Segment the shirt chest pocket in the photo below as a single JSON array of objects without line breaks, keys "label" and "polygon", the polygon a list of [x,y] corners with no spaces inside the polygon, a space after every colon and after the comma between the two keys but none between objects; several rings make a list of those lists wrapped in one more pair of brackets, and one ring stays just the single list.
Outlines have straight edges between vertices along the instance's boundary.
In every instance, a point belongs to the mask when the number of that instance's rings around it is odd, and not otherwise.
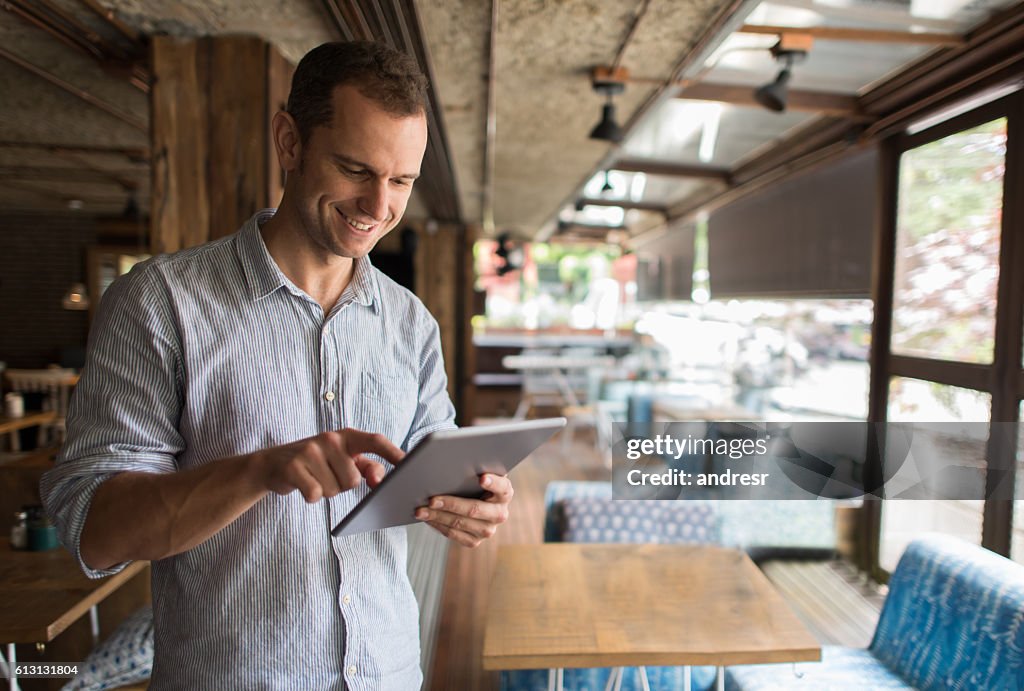
[{"label": "shirt chest pocket", "polygon": [[401,446],[407,437],[412,425],[418,402],[418,388],[414,379],[409,375],[402,373],[396,374],[371,371],[364,371],[360,377],[360,387],[356,398],[354,416],[355,427],[368,432],[383,434],[396,445]]}]

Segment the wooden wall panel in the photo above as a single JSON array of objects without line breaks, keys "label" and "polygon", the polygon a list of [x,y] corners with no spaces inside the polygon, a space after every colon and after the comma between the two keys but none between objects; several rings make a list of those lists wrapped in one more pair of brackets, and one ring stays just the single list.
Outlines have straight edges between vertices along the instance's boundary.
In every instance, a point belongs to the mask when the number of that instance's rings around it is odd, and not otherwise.
[{"label": "wooden wall panel", "polygon": [[151,93],[151,140],[153,152],[151,218],[151,249],[153,253],[171,252],[209,240],[209,207],[206,172],[207,112],[207,64],[199,43],[193,40],[184,41],[166,36],[153,36],[151,43],[150,63],[155,77]]},{"label": "wooden wall panel", "polygon": [[270,118],[286,101],[294,68],[270,45],[256,36],[226,36],[184,40],[156,36],[153,42],[152,59],[155,82],[152,92],[152,138],[154,155],[151,248],[154,253],[171,252],[231,234],[257,210],[278,204],[284,183],[270,137]]},{"label": "wooden wall panel", "polygon": [[451,224],[413,225],[417,229],[419,240],[415,261],[416,285],[415,292],[438,322],[450,396],[458,409],[461,404],[460,346],[463,332],[459,325],[459,319],[469,319],[460,307],[464,302],[460,296],[464,272],[459,268],[464,259],[465,230],[460,226]]},{"label": "wooden wall panel", "polygon": [[269,124],[266,117],[267,92],[268,80],[259,76],[268,74],[268,44],[258,37],[238,37],[204,39],[210,51],[210,86],[207,99],[208,104],[210,240],[232,234],[255,212],[267,204],[267,167],[269,136]]}]

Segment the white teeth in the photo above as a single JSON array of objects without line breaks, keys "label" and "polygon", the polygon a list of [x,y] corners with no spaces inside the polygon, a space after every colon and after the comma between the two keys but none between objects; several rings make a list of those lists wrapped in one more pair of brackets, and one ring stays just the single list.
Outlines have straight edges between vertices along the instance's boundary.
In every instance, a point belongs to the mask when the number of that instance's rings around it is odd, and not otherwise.
[{"label": "white teeth", "polygon": [[352,219],[343,213],[342,214],[347,222],[355,228],[359,230],[364,231],[370,230],[374,226],[360,223]]}]

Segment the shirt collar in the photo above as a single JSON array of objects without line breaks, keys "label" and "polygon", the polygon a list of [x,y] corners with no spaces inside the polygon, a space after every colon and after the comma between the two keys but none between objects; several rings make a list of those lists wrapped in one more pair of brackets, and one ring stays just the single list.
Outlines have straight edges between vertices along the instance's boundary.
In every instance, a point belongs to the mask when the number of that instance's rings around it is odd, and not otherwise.
[{"label": "shirt collar", "polygon": [[[279,288],[286,287],[291,292],[301,295],[306,295],[286,277],[271,256],[260,233],[260,226],[275,215],[276,209],[263,209],[254,214],[243,226],[238,235],[237,250],[248,285],[250,294],[253,300],[262,299]],[[372,307],[375,313],[379,313],[379,289],[375,272],[369,257],[365,256],[354,261],[353,277],[338,302],[343,303],[351,300],[363,306]]]}]

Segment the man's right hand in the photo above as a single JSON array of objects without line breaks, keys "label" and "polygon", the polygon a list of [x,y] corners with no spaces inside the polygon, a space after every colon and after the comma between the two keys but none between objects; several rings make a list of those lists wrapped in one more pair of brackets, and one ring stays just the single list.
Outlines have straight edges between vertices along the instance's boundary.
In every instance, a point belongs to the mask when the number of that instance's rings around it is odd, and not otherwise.
[{"label": "man's right hand", "polygon": [[139,559],[159,560],[186,551],[207,540],[271,491],[284,496],[298,489],[309,504],[356,487],[364,478],[372,488],[382,481],[385,467],[363,455],[371,452],[394,464],[400,462],[405,454],[382,435],[352,429],[324,433],[296,442],[247,454],[213,461],[194,468],[166,474],[124,472],[107,479],[96,491],[80,538],[82,560],[95,569],[105,569],[124,561]]},{"label": "man's right hand", "polygon": [[364,453],[373,453],[393,464],[399,463],[406,454],[384,436],[353,429],[344,429],[324,433],[289,444],[256,452],[251,458],[256,465],[264,488],[283,496],[298,489],[308,503],[314,503],[325,497],[330,498],[355,487],[365,478],[370,488],[375,487],[384,479],[385,466],[366,457]]}]

